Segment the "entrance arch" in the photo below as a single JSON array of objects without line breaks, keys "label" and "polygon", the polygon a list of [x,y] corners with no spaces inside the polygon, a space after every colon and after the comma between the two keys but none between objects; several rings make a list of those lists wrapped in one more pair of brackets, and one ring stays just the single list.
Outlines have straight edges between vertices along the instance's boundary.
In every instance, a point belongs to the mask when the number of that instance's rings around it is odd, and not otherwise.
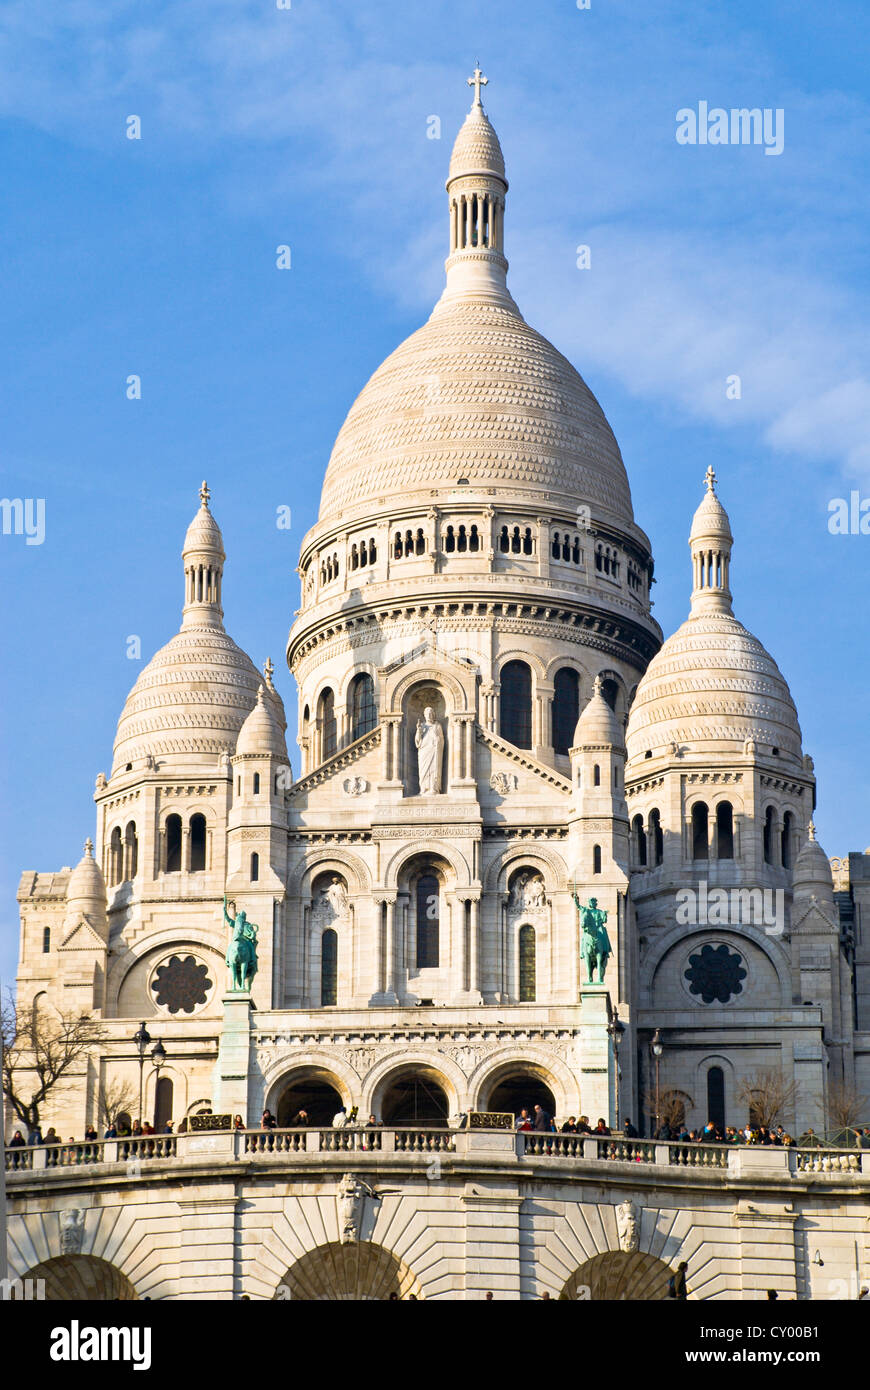
[{"label": "entrance arch", "polygon": [[382,1123],[387,1126],[448,1126],[450,1105],[443,1077],[433,1068],[418,1065],[393,1071],[384,1080],[380,1088],[380,1111]]},{"label": "entrance arch", "polygon": [[534,1105],[539,1104],[552,1118],[556,1112],[555,1099],[549,1086],[539,1077],[529,1070],[523,1073],[507,1076],[496,1084],[492,1089],[486,1109],[490,1112],[509,1112],[517,1116],[524,1107],[532,1116]]},{"label": "entrance arch", "polygon": [[133,1301],[139,1298],[132,1283],[119,1269],[99,1257],[78,1254],[53,1257],[29,1269],[24,1277],[27,1281],[45,1280],[45,1301]]},{"label": "entrance arch", "polygon": [[274,1105],[274,1111],[279,1127],[288,1127],[302,1109],[306,1112],[309,1125],[315,1127],[327,1127],[331,1125],[333,1117],[342,1105],[347,1105],[336,1078],[327,1071],[316,1067],[307,1067],[286,1076],[278,1086],[278,1097]]},{"label": "entrance arch", "polygon": [[472,1097],[476,1093],[475,1109],[487,1112],[510,1112],[518,1116],[523,1107],[531,1112],[536,1103],[554,1117],[566,1118],[570,1114],[579,1115],[580,1111],[576,1106],[576,1087],[572,1095],[566,1086],[557,1065],[550,1067],[540,1060],[529,1057],[518,1056],[492,1067],[481,1078],[477,1088],[471,1085]]},{"label": "entrance arch", "polygon": [[638,1301],[658,1301],[668,1297],[668,1282],[673,1272],[665,1262],[651,1254],[638,1251],[630,1253],[606,1251],[591,1258],[578,1268],[566,1282],[559,1296],[560,1300],[590,1299],[594,1301],[615,1300]]},{"label": "entrance arch", "polygon": [[275,1300],[334,1301],[385,1301],[394,1293],[402,1300],[412,1294],[419,1298],[419,1284],[409,1268],[390,1251],[374,1243],[366,1241],[348,1244],[332,1242],[317,1247],[303,1256],[290,1267],[279,1284],[274,1296]]}]

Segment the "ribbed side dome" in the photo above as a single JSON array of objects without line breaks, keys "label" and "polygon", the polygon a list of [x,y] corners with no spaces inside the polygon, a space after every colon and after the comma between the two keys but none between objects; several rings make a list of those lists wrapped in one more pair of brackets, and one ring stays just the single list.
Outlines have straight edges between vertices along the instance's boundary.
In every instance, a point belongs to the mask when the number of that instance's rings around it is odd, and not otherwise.
[{"label": "ribbed side dome", "polygon": [[255,706],[244,722],[237,740],[236,751],[237,755],[268,755],[287,759],[287,752],[283,732],[279,725],[277,715],[271,696],[267,698],[264,686],[260,685]]},{"label": "ribbed side dome", "polygon": [[793,888],[795,897],[813,897],[833,900],[833,877],[830,863],[823,849],[816,839],[814,826],[811,821],[808,832],[808,838],[803,845],[796,859],[793,874]]},{"label": "ribbed side dome", "polygon": [[255,704],[262,677],[250,660],[220,626],[185,627],[156,654],[141,673],[126,702],[118,726],[113,759],[113,774],[147,755],[182,766],[191,763],[213,763],[223,747],[234,751],[239,730]]},{"label": "ribbed side dome", "polygon": [[522,488],[540,493],[542,504],[565,499],[572,506],[582,502],[624,524],[633,523],[630,489],[618,445],[599,404],[574,367],[516,312],[469,299],[444,307],[387,358],[356,399],[339,434],[327,470],[321,498],[320,520],[339,520],[346,510],[366,501],[406,501],[417,493],[428,500],[435,490],[454,486],[461,476],[474,486],[514,492]]},{"label": "ribbed side dome", "polygon": [[746,740],[779,748],[781,754],[801,759],[801,735],[797,714],[786,683],[774,661],[759,641],[735,618],[724,613],[690,618],[662,646],[639,684],[628,721],[627,748],[629,765],[640,760],[648,749],[654,753],[666,752],[673,742],[689,750],[709,752],[713,746],[733,745],[738,752]]},{"label": "ribbed side dome", "polygon": [[499,140],[493,127],[481,106],[475,104],[467,116],[454,144],[449,169],[449,179],[477,173],[493,174],[503,179],[505,175],[505,164]]},{"label": "ribbed side dome", "polygon": [[596,677],[593,695],[581,712],[577,722],[573,739],[573,747],[610,745],[622,749],[624,741],[623,731],[615,714],[604,697],[600,678]]},{"label": "ribbed side dome", "polygon": [[101,912],[106,908],[107,896],[103,875],[94,857],[93,843],[89,838],[85,845],[83,857],[72,871],[67,884],[66,898],[68,911],[77,911],[83,914],[90,912]]}]

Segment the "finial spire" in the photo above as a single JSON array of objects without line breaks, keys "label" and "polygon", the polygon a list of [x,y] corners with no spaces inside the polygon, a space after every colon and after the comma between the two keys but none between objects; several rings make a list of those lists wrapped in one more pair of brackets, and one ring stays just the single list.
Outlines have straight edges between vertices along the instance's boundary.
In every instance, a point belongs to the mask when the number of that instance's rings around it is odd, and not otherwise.
[{"label": "finial spire", "polygon": [[274,668],[271,657],[267,657],[263,667],[263,670],[268,684],[271,685],[273,676]]},{"label": "finial spire", "polygon": [[87,856],[93,858],[94,856],[94,847],[92,839],[88,837],[85,842],[84,851]]},{"label": "finial spire", "polygon": [[715,487],[716,475],[712,465],[709,465],[706,471],[705,476],[707,491],[715,494]]},{"label": "finial spire", "polygon": [[201,504],[207,509],[208,509],[210,497],[210,492],[207,483],[204,479],[200,489],[200,496]]},{"label": "finial spire", "polygon": [[482,106],[480,92],[481,86],[488,85],[488,78],[482,74],[478,58],[473,76],[467,79],[467,85],[475,87],[474,106]]},{"label": "finial spire", "polygon": [[814,822],[811,820],[808,825],[808,836],[810,841],[815,842],[815,829]]}]

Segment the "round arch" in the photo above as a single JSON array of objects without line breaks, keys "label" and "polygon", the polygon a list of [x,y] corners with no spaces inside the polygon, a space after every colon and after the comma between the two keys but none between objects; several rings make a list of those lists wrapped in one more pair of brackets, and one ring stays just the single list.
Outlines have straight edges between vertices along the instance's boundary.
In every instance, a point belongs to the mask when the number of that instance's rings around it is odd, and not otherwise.
[{"label": "round arch", "polygon": [[351,1243],[329,1242],[308,1252],[290,1266],[278,1285],[274,1296],[276,1300],[307,1301],[389,1301],[394,1294],[400,1300],[413,1296],[419,1299],[420,1291],[418,1281],[406,1264],[383,1246],[365,1240]]},{"label": "round arch", "polygon": [[558,1297],[563,1301],[586,1299],[593,1300],[659,1301],[668,1297],[668,1282],[673,1272],[666,1263],[654,1255],[644,1252],[605,1251],[587,1260],[567,1280]]},{"label": "round arch", "polygon": [[[185,929],[183,936],[179,937],[178,928],[168,927],[137,943],[110,967],[106,983],[107,1017],[138,1017],[141,1010],[141,1003],[136,1003],[132,1014],[120,1014],[122,992],[136,970],[143,966],[147,978],[159,957],[169,951],[176,955],[197,953],[209,969],[214,989],[208,1005],[199,1011],[202,1016],[211,1016],[214,1007],[219,1010],[221,994],[226,977],[226,968],[222,950],[205,929]],[[147,1017],[172,1017],[162,1013],[156,1006],[152,997],[146,993],[151,1010]]]},{"label": "round arch", "polygon": [[288,897],[301,897],[310,887],[311,881],[321,873],[333,871],[347,878],[348,891],[353,894],[363,894],[371,891],[371,880],[367,867],[359,857],[345,850],[331,848],[328,852],[316,853],[306,858],[294,871],[288,883]]},{"label": "round arch", "polygon": [[543,877],[548,896],[555,892],[566,891],[568,887],[568,872],[564,860],[541,846],[520,844],[507,849],[490,863],[484,874],[484,888],[486,892],[506,892],[508,881],[512,872],[523,864],[539,869]]},{"label": "round arch", "polygon": [[741,941],[750,942],[766,955],[780,983],[781,996],[777,1007],[789,1007],[791,1002],[791,969],[788,957],[776,938],[769,936],[752,924],[745,924],[738,927],[700,926],[690,927],[687,932],[685,924],[678,924],[673,926],[658,939],[643,963],[640,985],[643,998],[647,1001],[651,998],[657,972],[668,952],[677,944],[687,945],[691,938],[706,935],[733,939],[737,950]]},{"label": "round arch", "polygon": [[383,883],[385,888],[395,890],[399,888],[399,882],[403,867],[414,859],[431,858],[440,859],[447,865],[453,877],[453,882],[447,885],[450,891],[473,882],[470,864],[452,845],[446,845],[441,841],[433,838],[402,845],[388,862],[383,870]]},{"label": "round arch", "polygon": [[138,1299],[138,1295],[130,1279],[115,1266],[97,1256],[77,1254],[53,1257],[34,1266],[26,1272],[25,1280],[44,1280],[44,1297],[46,1301],[133,1301]]},{"label": "round arch", "polygon": [[364,1112],[376,1114],[382,1120],[384,1101],[398,1082],[417,1076],[444,1092],[447,1108],[447,1118],[465,1110],[466,1085],[465,1078],[459,1067],[443,1054],[419,1049],[407,1054],[397,1054],[374,1068],[367,1078]]},{"label": "round arch", "polygon": [[552,1114],[565,1117],[571,1114],[579,1115],[581,1100],[578,1084],[571,1070],[564,1061],[540,1049],[527,1047],[507,1055],[500,1053],[497,1060],[487,1059],[478,1066],[469,1078],[468,1090],[471,1101],[470,1109],[485,1111],[490,1109],[492,1095],[509,1080],[524,1077],[548,1089],[553,1101]]},{"label": "round arch", "polygon": [[[338,1058],[313,1051],[294,1055],[290,1065],[286,1056],[272,1064],[264,1073],[263,1108],[277,1114],[283,1098],[292,1090],[301,1095],[307,1085],[321,1100],[326,1100],[326,1087],[337,1096],[337,1103],[323,1124],[328,1127],[339,1104],[348,1109],[358,1102],[359,1080],[354,1072]],[[300,1102],[295,1110],[309,1107]],[[319,1120],[311,1120],[316,1125]]]},{"label": "round arch", "polygon": [[[467,690],[457,676],[445,666],[436,667],[427,665],[404,671],[394,683],[388,683],[385,693],[385,712],[397,713],[403,710],[406,698],[414,686],[420,684],[432,684],[437,686],[444,696],[446,713],[464,713],[472,704],[473,687]],[[476,682],[476,673],[470,672],[470,678]],[[448,709],[448,691],[453,706]]]}]

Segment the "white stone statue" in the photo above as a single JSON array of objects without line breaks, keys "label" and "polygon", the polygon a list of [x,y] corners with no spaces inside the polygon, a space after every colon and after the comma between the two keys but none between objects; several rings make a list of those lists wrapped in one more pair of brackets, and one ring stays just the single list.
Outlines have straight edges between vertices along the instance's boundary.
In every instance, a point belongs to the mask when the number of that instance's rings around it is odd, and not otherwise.
[{"label": "white stone statue", "polygon": [[633,1201],[627,1199],[616,1207],[617,1228],[620,1248],[624,1253],[633,1253],[638,1249],[639,1241],[639,1209]]},{"label": "white stone statue", "polygon": [[359,1241],[364,1209],[364,1200],[367,1195],[378,1201],[377,1195],[374,1190],[356,1176],[345,1172],[338,1188],[339,1207],[341,1222],[340,1240],[342,1244],[353,1243]]},{"label": "white stone statue", "polygon": [[426,707],[423,718],[418,721],[415,736],[415,744],[418,751],[418,764],[419,790],[421,795],[441,793],[441,773],[444,739],[443,732],[435,717],[433,707]]},{"label": "white stone statue", "polygon": [[348,900],[345,887],[341,879],[336,874],[326,890],[326,897],[336,917],[341,918],[347,914]]}]

